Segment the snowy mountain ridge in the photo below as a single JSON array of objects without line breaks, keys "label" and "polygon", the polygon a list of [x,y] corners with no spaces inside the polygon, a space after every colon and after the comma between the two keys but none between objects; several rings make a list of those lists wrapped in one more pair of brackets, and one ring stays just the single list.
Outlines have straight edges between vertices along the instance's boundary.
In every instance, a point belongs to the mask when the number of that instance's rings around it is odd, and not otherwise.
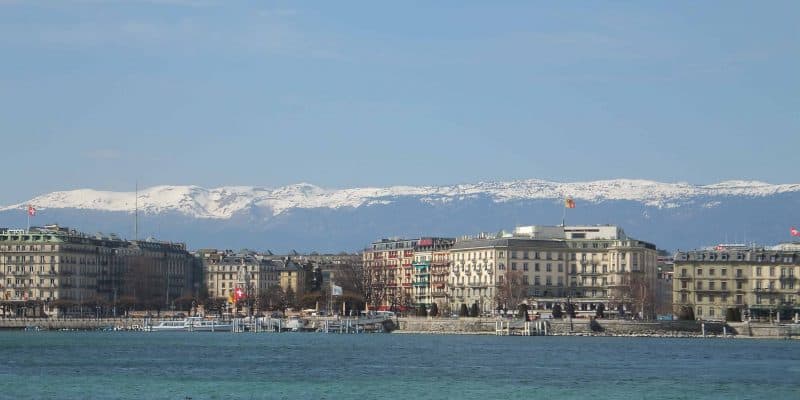
[{"label": "snowy mountain ridge", "polygon": [[[674,208],[704,200],[708,197],[762,197],[791,192],[800,192],[800,184],[770,184],[765,182],[736,180],[706,185],[694,185],[686,183],[667,183],[636,179],[620,179],[565,183],[533,179],[504,182],[487,182],[442,186],[405,186],[328,189],[305,183],[273,188],[242,186],[219,187],[210,189],[197,186],[156,186],[138,191],[138,206],[141,213],[152,214],[175,212],[189,217],[205,219],[229,219],[238,213],[253,209],[262,209],[274,217],[293,209],[323,208],[336,209],[348,207],[354,208],[378,204],[390,204],[400,198],[410,198],[431,204],[443,204],[469,198],[486,197],[497,203],[525,200],[548,200],[559,201],[569,196],[580,202],[600,203],[606,200],[626,200],[640,202],[649,207]],[[0,207],[0,211],[23,210],[30,204],[40,210],[53,209],[78,209],[133,213],[136,201],[136,192],[117,192],[88,189],[79,189],[45,194],[22,203]],[[708,202],[704,207],[714,207],[717,202]]]}]

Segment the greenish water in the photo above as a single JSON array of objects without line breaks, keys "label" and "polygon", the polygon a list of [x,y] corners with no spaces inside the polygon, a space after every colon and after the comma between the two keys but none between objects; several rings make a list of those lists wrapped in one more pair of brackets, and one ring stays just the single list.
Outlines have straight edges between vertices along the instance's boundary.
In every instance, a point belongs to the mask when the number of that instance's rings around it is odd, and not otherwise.
[{"label": "greenish water", "polygon": [[766,340],[621,338],[603,337],[497,337],[493,336],[371,335],[180,333],[59,332],[0,332],[0,399],[259,399],[264,398],[287,399],[652,399],[800,399],[800,341]]}]

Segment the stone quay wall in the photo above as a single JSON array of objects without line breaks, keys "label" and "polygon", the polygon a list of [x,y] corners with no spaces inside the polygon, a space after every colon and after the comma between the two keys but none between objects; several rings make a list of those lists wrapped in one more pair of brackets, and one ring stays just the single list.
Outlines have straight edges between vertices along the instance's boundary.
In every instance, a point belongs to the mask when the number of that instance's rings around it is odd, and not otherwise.
[{"label": "stone quay wall", "polygon": [[[751,337],[785,337],[787,329],[781,326],[766,324],[733,323],[702,321],[638,321],[607,319],[577,319],[544,320],[548,322],[548,334],[559,335],[609,335],[632,336],[701,336],[704,331],[706,335],[735,335]],[[464,334],[495,334],[496,318],[438,318],[408,317],[398,319],[399,326],[398,333]],[[513,328],[520,328],[523,323],[519,320],[510,322]]]},{"label": "stone quay wall", "polygon": [[19,330],[29,328],[37,328],[41,330],[93,330],[111,328],[123,330],[130,330],[141,329],[145,324],[145,318],[102,318],[98,319],[86,318],[5,318],[0,320],[0,329],[13,330]]}]

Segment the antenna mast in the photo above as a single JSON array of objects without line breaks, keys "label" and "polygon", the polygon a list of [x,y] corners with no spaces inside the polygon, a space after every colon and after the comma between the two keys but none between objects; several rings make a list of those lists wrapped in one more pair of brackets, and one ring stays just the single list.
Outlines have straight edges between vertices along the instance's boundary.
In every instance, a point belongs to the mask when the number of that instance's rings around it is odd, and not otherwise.
[{"label": "antenna mast", "polygon": [[138,241],[138,180],[137,180],[135,185],[135,226],[134,239]]}]

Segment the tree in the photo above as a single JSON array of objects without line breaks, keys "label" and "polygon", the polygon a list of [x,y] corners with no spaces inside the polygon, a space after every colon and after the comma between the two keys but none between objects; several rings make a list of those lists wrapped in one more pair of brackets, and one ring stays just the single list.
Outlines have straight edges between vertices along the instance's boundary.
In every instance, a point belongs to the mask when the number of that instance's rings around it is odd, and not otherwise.
[{"label": "tree", "polygon": [[460,308],[459,315],[461,317],[468,317],[469,315],[469,310],[466,304],[462,303]]},{"label": "tree", "polygon": [[563,317],[562,309],[560,304],[557,303],[553,305],[551,312],[554,319],[559,319]]},{"label": "tree", "polygon": [[280,285],[273,285],[268,287],[263,301],[266,303],[266,308],[270,310],[279,310],[283,311],[287,306],[286,295],[283,289]]},{"label": "tree", "polygon": [[726,309],[726,321],[731,322],[739,322],[742,320],[741,309],[732,307],[730,307]]},{"label": "tree", "polygon": [[296,294],[293,288],[292,287],[288,287],[285,292],[285,295],[287,307],[294,308],[296,308],[298,304]]},{"label": "tree", "polygon": [[565,307],[567,316],[572,317],[570,318],[575,318],[576,314],[575,309],[575,305],[570,301],[568,301]]},{"label": "tree", "polygon": [[650,282],[646,273],[642,271],[627,271],[620,276],[621,282],[613,294],[618,311],[622,306],[635,315],[641,312],[642,318],[649,319],[654,316],[656,303],[655,296],[655,291]]},{"label": "tree", "polygon": [[477,302],[476,302],[471,306],[470,313],[470,317],[478,317],[480,312],[479,309]]},{"label": "tree", "polygon": [[681,306],[680,311],[679,309],[678,316],[679,320],[695,320],[695,317],[693,309],[691,306]]},{"label": "tree", "polygon": [[430,311],[430,316],[435,317],[439,315],[438,305],[435,303],[434,302],[431,306]]},{"label": "tree", "polygon": [[184,295],[174,300],[175,308],[183,311],[190,310],[193,304],[196,304],[196,301],[194,297],[190,295],[184,294]]},{"label": "tree", "polygon": [[304,309],[315,309],[319,303],[323,303],[323,297],[322,292],[318,291],[307,293],[300,298],[299,303],[300,307]]},{"label": "tree", "polygon": [[604,315],[605,307],[603,303],[601,303],[597,306],[596,311],[596,318],[604,318]]},{"label": "tree", "polygon": [[389,269],[384,266],[378,266],[367,269],[359,262],[354,262],[356,261],[337,265],[336,276],[337,283],[341,285],[344,291],[350,291],[360,298],[373,309],[377,308],[385,302],[388,298]]},{"label": "tree", "polygon": [[498,309],[514,309],[526,299],[528,295],[529,285],[525,280],[522,271],[512,271],[507,271],[505,278],[497,285],[495,295],[495,302],[498,306]]},{"label": "tree", "polygon": [[518,310],[517,310],[520,317],[524,319],[525,321],[529,321],[530,320],[528,312],[529,307],[528,306],[528,305],[523,303],[518,306]]},{"label": "tree", "polygon": [[419,317],[426,317],[427,315],[427,310],[424,304],[420,304],[417,308],[416,315]]}]

